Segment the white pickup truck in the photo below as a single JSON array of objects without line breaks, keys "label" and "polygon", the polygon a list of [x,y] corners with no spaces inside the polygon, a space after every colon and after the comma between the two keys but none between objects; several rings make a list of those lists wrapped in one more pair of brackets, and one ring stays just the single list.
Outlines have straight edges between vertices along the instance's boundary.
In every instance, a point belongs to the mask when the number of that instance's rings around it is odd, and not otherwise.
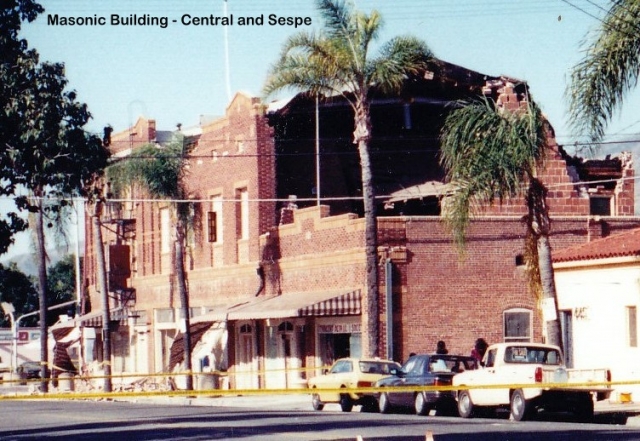
[{"label": "white pickup truck", "polygon": [[548,411],[569,411],[582,421],[592,420],[594,409],[594,399],[599,400],[607,399],[611,393],[611,387],[605,383],[612,381],[609,369],[572,370],[565,367],[560,350],[557,346],[533,343],[518,343],[512,342],[490,345],[485,354],[481,369],[471,370],[455,375],[452,382],[453,386],[465,386],[457,390],[456,397],[460,416],[470,418],[478,408],[496,409],[501,408],[509,408],[512,418],[517,421],[525,420],[541,409]]}]

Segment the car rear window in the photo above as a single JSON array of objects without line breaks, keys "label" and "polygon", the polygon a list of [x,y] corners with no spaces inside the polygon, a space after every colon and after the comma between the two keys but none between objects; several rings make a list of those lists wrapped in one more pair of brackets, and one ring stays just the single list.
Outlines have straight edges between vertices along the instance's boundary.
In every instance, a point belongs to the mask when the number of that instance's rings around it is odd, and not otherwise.
[{"label": "car rear window", "polygon": [[359,364],[359,368],[362,373],[370,373],[379,374],[390,375],[390,370],[394,368],[398,369],[399,367],[398,365],[391,363],[379,362],[361,361]]},{"label": "car rear window", "polygon": [[462,372],[466,370],[475,370],[477,367],[476,360],[468,357],[446,356],[432,356],[430,360],[430,366],[429,370],[432,372]]},{"label": "car rear window", "polygon": [[532,346],[512,346],[505,349],[505,362],[512,363],[534,364],[561,365],[561,357],[558,350],[551,348],[544,348]]}]

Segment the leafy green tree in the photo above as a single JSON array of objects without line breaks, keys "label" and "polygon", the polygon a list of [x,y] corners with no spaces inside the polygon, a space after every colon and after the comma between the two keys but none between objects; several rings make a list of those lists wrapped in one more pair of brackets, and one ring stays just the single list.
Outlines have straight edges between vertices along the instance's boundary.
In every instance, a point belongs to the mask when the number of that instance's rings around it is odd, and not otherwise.
[{"label": "leafy green tree", "polygon": [[[0,301],[11,303],[15,309],[14,317],[17,318],[23,315],[37,311],[39,307],[38,292],[36,288],[37,280],[21,271],[14,261],[7,266],[0,265]],[[53,306],[73,300],[75,296],[75,263],[73,255],[68,255],[49,267],[47,294],[48,304]],[[36,314],[25,318],[20,323],[20,327],[32,327],[38,325],[39,318]],[[65,310],[48,310],[47,322],[49,326],[54,324]],[[5,317],[0,320],[0,327],[10,327],[9,318]]]},{"label": "leafy green tree", "polygon": [[[75,255],[67,255],[49,267],[47,278],[47,297],[49,305],[57,305],[71,301],[76,299],[76,278]],[[50,326],[58,320],[58,315],[70,312],[75,313],[73,305],[68,308],[49,311],[47,321]]]},{"label": "leafy green tree", "polygon": [[548,125],[537,105],[530,100],[526,109],[510,110],[498,106],[491,100],[485,99],[467,103],[449,113],[445,120],[441,135],[441,162],[453,187],[452,195],[446,198],[442,215],[446,225],[450,228],[456,242],[463,250],[465,243],[466,233],[471,217],[485,207],[508,198],[525,197],[527,205],[525,255],[530,288],[534,294],[555,304],[556,318],[547,322],[547,334],[549,343],[562,346],[562,337],[557,312],[557,299],[549,240],[550,222],[546,199],[547,190],[536,174],[543,167],[547,148]]},{"label": "leafy green tree", "polygon": [[[185,368],[187,372],[192,372],[190,319],[189,314],[189,300],[186,271],[184,266],[186,241],[188,231],[193,222],[194,204],[184,201],[188,199],[185,185],[186,163],[183,139],[179,139],[165,146],[161,147],[150,144],[137,149],[133,155],[110,166],[107,170],[107,176],[111,184],[112,191],[117,195],[126,195],[132,184],[137,184],[154,198],[167,201],[172,208],[172,219],[175,226],[175,233],[174,272],[181,301],[181,311],[184,322],[183,340]],[[193,390],[193,380],[191,375],[187,375],[186,390]]]},{"label": "leafy green tree", "polygon": [[370,158],[370,145],[372,129],[370,114],[370,101],[372,92],[396,93],[401,90],[407,77],[422,72],[433,55],[427,45],[413,37],[396,37],[384,44],[375,57],[370,54],[370,46],[377,38],[382,26],[382,19],[377,10],[368,15],[355,9],[353,3],[337,0],[316,0],[317,6],[324,22],[322,29],[316,34],[301,32],[293,35],[285,43],[279,59],[271,68],[264,87],[265,96],[269,96],[278,91],[290,88],[308,92],[316,96],[325,95],[343,96],[350,105],[354,113],[354,142],[357,146],[360,157],[365,224],[366,270],[366,308],[368,320],[364,325],[367,329],[368,339],[364,348],[367,355],[377,356],[379,351],[379,305],[377,239],[377,227],[375,207],[375,195]]},{"label": "leafy green tree", "polygon": [[[68,198],[80,195],[88,195],[87,190],[106,165],[108,153],[98,136],[86,133],[84,127],[91,117],[86,105],[77,101],[75,91],[67,90],[68,82],[64,74],[64,65],[60,63],[41,63],[36,50],[27,48],[27,42],[18,38],[21,20],[32,20],[43,10],[37,3],[27,0],[11,0],[3,3],[0,15],[5,19],[0,49],[2,70],[0,74],[4,110],[0,117],[2,130],[1,140],[3,148],[0,152],[0,180],[4,194],[14,194],[17,189],[28,189],[30,197],[16,197],[17,208],[32,213],[31,227],[36,239],[36,257],[38,269],[38,283],[41,335],[47,335],[47,283],[45,237],[44,229],[46,224],[57,221],[61,206],[66,205]],[[41,358],[43,365],[41,389],[48,391],[46,364],[48,360],[48,339],[41,339]]]},{"label": "leafy green tree", "polygon": [[[13,145],[16,137],[21,136],[16,127],[21,117],[16,107],[16,103],[24,99],[28,92],[22,87],[30,71],[29,67],[37,56],[35,50],[28,50],[26,40],[20,39],[18,35],[23,21],[31,22],[43,11],[42,7],[33,0],[8,0],[3,2],[0,8],[0,104],[2,108],[0,115],[0,146],[0,196],[10,196],[14,194],[17,185],[12,179],[12,166],[10,158],[5,146]],[[0,254],[5,253],[10,245],[14,242],[13,238],[14,234],[26,229],[27,223],[15,212],[9,212],[5,218],[0,218]]]},{"label": "leafy green tree", "polygon": [[[0,264],[0,301],[12,304],[15,310],[13,318],[17,318],[23,315],[38,310],[38,295],[32,279],[21,271],[20,271],[15,263],[10,263],[8,267]],[[20,324],[23,326],[33,326],[37,324],[37,317],[28,317]],[[10,319],[3,316],[0,320],[0,327],[11,327]]]},{"label": "leafy green tree", "polygon": [[637,86],[640,72],[640,3],[636,0],[613,0],[606,15],[599,25],[584,42],[584,58],[572,69],[571,80],[566,93],[570,104],[569,109],[572,128],[578,135],[587,134],[593,142],[597,142],[603,138],[607,126],[616,111],[620,110],[627,93]]}]

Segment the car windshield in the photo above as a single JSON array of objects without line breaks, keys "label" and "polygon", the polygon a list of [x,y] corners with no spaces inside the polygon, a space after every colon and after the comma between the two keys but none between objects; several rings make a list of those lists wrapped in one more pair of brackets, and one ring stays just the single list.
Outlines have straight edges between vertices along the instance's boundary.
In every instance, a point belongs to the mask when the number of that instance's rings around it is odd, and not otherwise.
[{"label": "car windshield", "polygon": [[512,346],[506,348],[504,361],[510,363],[540,364],[555,365],[561,365],[561,357],[559,352],[557,349],[532,346]]},{"label": "car windshield", "polygon": [[370,361],[360,361],[359,366],[360,372],[365,373],[381,374],[386,375],[391,375],[391,369],[397,369],[400,367],[395,363],[384,362]]}]

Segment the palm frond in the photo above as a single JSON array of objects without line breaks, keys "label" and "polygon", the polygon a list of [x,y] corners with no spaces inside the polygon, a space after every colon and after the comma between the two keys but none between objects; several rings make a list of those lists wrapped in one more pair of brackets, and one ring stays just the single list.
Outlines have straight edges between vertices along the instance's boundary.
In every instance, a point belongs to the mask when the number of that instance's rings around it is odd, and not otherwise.
[{"label": "palm frond", "polygon": [[325,25],[324,28],[331,38],[348,39],[354,34],[354,27],[355,25],[353,8],[353,4],[348,4],[343,0],[317,0],[316,4]]},{"label": "palm frond", "polygon": [[408,75],[414,75],[427,68],[427,62],[435,56],[425,43],[418,39],[413,37],[396,37],[386,43],[381,49],[377,57],[372,60],[368,69],[370,72],[368,80],[370,83],[375,85],[385,92],[397,92],[402,86]]},{"label": "palm frond", "polygon": [[160,199],[166,198],[173,199],[180,199],[184,197],[184,189],[183,185],[185,169],[182,147],[181,143],[173,143],[165,147],[159,147],[153,144],[149,144],[140,148],[131,156],[107,168],[107,177],[111,184],[111,190],[117,195],[122,194],[130,184],[135,183],[146,189],[152,197]]},{"label": "palm frond", "polygon": [[598,141],[602,139],[608,124],[615,112],[619,110],[627,93],[637,85],[640,66],[640,57],[638,51],[640,44],[640,1],[615,1],[598,30],[590,34],[590,39],[582,44],[586,46],[585,57],[572,69],[570,84],[566,93],[569,103],[571,127],[576,134],[588,134],[592,141]]},{"label": "palm frond", "polygon": [[344,89],[352,86],[352,75],[350,55],[341,42],[336,40],[331,40],[306,33],[298,33],[289,38],[283,47],[279,60],[270,68],[267,79],[263,88],[263,95],[267,97],[279,91],[287,89],[302,90],[315,94],[330,94],[342,92]]},{"label": "palm frond", "polygon": [[455,190],[448,200],[449,208],[443,216],[445,224],[449,226],[458,245],[464,245],[464,238],[471,214],[478,205],[489,205],[513,197],[522,196],[526,188],[524,184],[536,174],[536,168],[543,165],[546,146],[543,118],[536,104],[530,103],[527,110],[511,111],[503,111],[496,108],[493,102],[484,99],[466,104],[454,110],[446,117],[441,136],[441,146],[440,161],[446,173],[447,180],[453,184]]}]

